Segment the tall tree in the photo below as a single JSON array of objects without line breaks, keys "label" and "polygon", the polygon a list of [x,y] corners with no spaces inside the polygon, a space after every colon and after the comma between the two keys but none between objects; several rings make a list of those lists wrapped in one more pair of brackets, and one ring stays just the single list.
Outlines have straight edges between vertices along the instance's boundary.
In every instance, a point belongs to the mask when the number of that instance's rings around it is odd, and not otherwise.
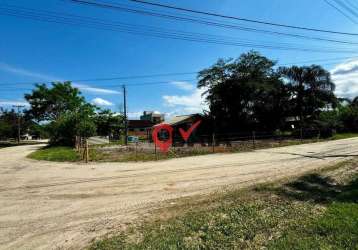
[{"label": "tall tree", "polygon": [[265,130],[273,130],[278,128],[282,124],[287,105],[284,105],[288,99],[286,87],[280,79],[280,75],[275,72],[274,68],[275,62],[263,56],[256,52],[250,52],[242,55],[237,59],[220,60],[213,66],[200,72],[198,78],[199,78],[198,87],[207,89],[205,93],[210,111],[210,115],[215,117],[216,123],[219,130],[226,131],[245,132],[258,129]]},{"label": "tall tree", "polygon": [[48,87],[44,84],[37,84],[31,94],[25,94],[25,99],[30,103],[30,108],[27,112],[27,115],[36,120],[48,123],[48,129],[50,136],[50,141],[52,144],[73,145],[76,135],[87,137],[94,135],[96,131],[96,126],[94,122],[95,110],[95,106],[85,102],[85,100],[78,89],[73,87],[70,82],[57,82]]},{"label": "tall tree", "polygon": [[301,124],[308,120],[313,120],[317,118],[322,109],[333,108],[337,105],[337,99],[334,94],[335,85],[332,81],[329,72],[317,65],[313,65],[311,66],[306,66],[300,67],[296,66],[279,68],[279,71],[287,85],[291,91],[291,102],[293,107],[292,114],[300,117]]},{"label": "tall tree", "polygon": [[95,116],[95,121],[97,128],[97,134],[102,136],[117,137],[118,139],[121,130],[124,128],[124,119],[123,115],[118,114],[114,114],[112,111],[108,110],[100,110]]},{"label": "tall tree", "polygon": [[358,96],[356,97],[352,100],[352,104],[350,105],[357,107],[358,107]]},{"label": "tall tree", "polygon": [[33,123],[29,117],[25,115],[17,113],[14,109],[8,110],[0,109],[0,138],[2,139],[17,138],[18,136],[18,123],[20,122],[21,131],[21,135],[22,135],[28,132],[32,132],[31,130]]},{"label": "tall tree", "polygon": [[28,112],[33,118],[39,121],[51,121],[58,120],[60,116],[68,112],[77,111],[85,102],[84,97],[82,97],[80,91],[76,88],[72,87],[71,82],[57,82],[53,83],[51,89],[44,84],[36,84],[34,89],[31,94],[25,94],[25,99],[27,100],[31,107]]}]

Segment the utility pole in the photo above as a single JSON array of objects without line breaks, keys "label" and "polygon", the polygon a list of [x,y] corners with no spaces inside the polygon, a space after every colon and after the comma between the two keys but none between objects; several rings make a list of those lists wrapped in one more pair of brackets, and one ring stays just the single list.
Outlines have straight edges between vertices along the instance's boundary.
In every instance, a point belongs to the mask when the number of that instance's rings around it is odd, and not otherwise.
[{"label": "utility pole", "polygon": [[212,140],[212,151],[214,154],[215,150],[215,144],[216,144],[215,140],[216,124],[216,119],[215,115],[212,116],[213,120],[213,125]]},{"label": "utility pole", "polygon": [[17,139],[19,145],[21,138],[21,124],[20,109],[21,108],[26,107],[22,105],[13,105],[14,108],[17,108],[17,117],[18,115],[17,119],[18,127],[17,125],[18,129],[18,137]]},{"label": "utility pole", "polygon": [[127,112],[126,95],[126,89],[125,85],[121,86],[123,87],[123,96],[124,100],[123,98],[124,108],[124,118],[125,134],[125,145],[129,144],[128,143],[128,129]]}]

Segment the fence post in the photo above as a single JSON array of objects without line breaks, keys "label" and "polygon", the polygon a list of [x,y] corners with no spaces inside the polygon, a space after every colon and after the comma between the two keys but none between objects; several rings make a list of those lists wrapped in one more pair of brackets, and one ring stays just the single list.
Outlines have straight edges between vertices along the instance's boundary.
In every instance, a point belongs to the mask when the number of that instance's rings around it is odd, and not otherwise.
[{"label": "fence post", "polygon": [[82,156],[81,160],[85,160],[86,149],[85,148],[85,143],[83,142],[83,138],[81,138],[81,158]]},{"label": "fence post", "polygon": [[156,144],[157,143],[153,142],[154,144],[154,148],[155,158],[157,161],[157,149]]},{"label": "fence post", "polygon": [[85,142],[85,162],[88,163],[89,159],[89,150],[88,141],[86,137]]},{"label": "fence post", "polygon": [[137,161],[137,148],[138,142],[136,142],[135,145],[135,161]]},{"label": "fence post", "polygon": [[81,137],[79,137],[79,152],[81,156],[81,160],[85,159],[84,158],[83,151],[84,153],[83,148],[83,140],[82,142],[83,138]]},{"label": "fence post", "polygon": [[76,136],[76,146],[77,152],[80,152],[80,137],[78,136]]},{"label": "fence post", "polygon": [[75,136],[75,149],[77,153],[78,151],[77,138],[77,136]]},{"label": "fence post", "polygon": [[215,153],[215,133],[213,133],[212,136],[212,152]]},{"label": "fence post", "polygon": [[255,141],[256,137],[255,139],[256,135],[255,137],[255,131],[253,131],[252,134],[252,140],[253,148],[255,151],[256,148],[256,144],[255,146],[256,142]]},{"label": "fence post", "polygon": [[173,136],[172,148],[174,156],[176,156],[175,151],[175,139]]}]

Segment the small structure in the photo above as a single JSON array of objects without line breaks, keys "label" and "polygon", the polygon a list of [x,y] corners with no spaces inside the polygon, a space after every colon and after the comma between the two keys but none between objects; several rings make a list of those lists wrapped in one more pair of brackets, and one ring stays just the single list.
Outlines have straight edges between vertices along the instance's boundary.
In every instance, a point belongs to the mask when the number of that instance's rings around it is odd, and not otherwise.
[{"label": "small structure", "polygon": [[144,111],[142,116],[140,116],[140,120],[128,120],[128,135],[130,136],[134,136],[138,137],[142,139],[149,139],[151,138],[151,134],[152,128],[153,126],[160,123],[164,121],[164,115],[159,113],[160,112],[152,111]]},{"label": "small structure", "polygon": [[153,111],[144,111],[142,116],[140,116],[140,120],[146,121],[150,121],[155,124],[158,124],[164,121],[164,114],[159,113],[161,112]]},{"label": "small structure", "polygon": [[284,129],[290,131],[290,130],[294,130],[300,127],[300,117],[296,116],[289,116],[291,117],[286,117],[285,121],[285,125]]},{"label": "small structure", "polygon": [[128,120],[128,133],[130,136],[134,136],[143,137],[147,139],[150,138],[150,135],[152,127],[155,125],[153,122],[146,120]]},{"label": "small structure", "polygon": [[[172,117],[168,122],[165,122],[165,124],[169,124],[173,129],[173,144],[182,144],[185,142],[184,141],[179,131],[180,127],[181,128],[186,131],[195,123],[203,118],[202,115],[198,114],[189,114],[191,115],[186,115],[176,116]],[[188,141],[189,144],[192,144],[194,142],[200,142],[201,140],[200,136],[202,132],[200,131],[202,131],[200,127],[202,125],[199,125],[199,127],[193,131]]]}]

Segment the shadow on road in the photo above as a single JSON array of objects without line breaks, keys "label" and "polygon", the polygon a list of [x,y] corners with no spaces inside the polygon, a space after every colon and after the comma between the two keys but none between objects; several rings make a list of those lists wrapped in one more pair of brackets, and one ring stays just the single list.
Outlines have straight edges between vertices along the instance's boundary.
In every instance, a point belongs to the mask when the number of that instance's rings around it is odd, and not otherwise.
[{"label": "shadow on road", "polygon": [[358,154],[331,154],[327,155],[313,154],[300,154],[296,153],[282,152],[269,152],[271,153],[280,154],[291,155],[304,157],[308,158],[319,159],[323,160],[326,158],[343,158],[354,157],[358,157]]},{"label": "shadow on road", "polygon": [[332,178],[323,176],[319,174],[310,174],[305,176],[304,176],[293,182],[288,183],[281,187],[275,189],[276,193],[283,196],[293,199],[304,201],[311,201],[319,203],[326,203],[335,201],[346,202],[358,202],[358,175],[355,176],[354,180],[345,185],[341,185],[336,183]]}]

